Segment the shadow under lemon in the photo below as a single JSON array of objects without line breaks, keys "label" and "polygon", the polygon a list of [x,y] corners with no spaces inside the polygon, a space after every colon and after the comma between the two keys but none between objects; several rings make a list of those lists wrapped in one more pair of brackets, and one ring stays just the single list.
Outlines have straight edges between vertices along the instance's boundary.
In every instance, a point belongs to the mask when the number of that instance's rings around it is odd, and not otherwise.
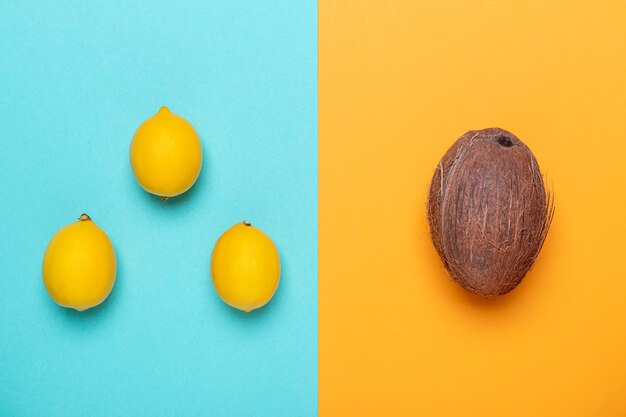
[{"label": "shadow under lemon", "polygon": [[284,276],[288,276],[288,266],[281,257],[281,271],[280,280],[277,288],[271,299],[263,306],[248,312],[243,311],[233,307],[224,302],[219,295],[216,290],[209,272],[208,280],[209,280],[207,287],[208,299],[210,302],[219,304],[218,309],[235,322],[240,323],[253,323],[262,320],[268,320],[268,317],[273,317],[277,315],[280,308],[283,304],[284,292],[286,291],[283,287],[286,285]]},{"label": "shadow under lemon", "polygon": [[132,187],[135,191],[143,195],[142,200],[148,204],[155,205],[159,205],[163,206],[165,210],[173,210],[183,207],[199,197],[196,196],[204,193],[210,178],[210,172],[211,165],[209,155],[203,147],[203,164],[197,179],[190,189],[183,193],[177,196],[168,198],[166,200],[143,189],[134,176],[131,166],[128,163],[128,177]]},{"label": "shadow under lemon", "polygon": [[72,330],[83,331],[89,329],[93,329],[107,321],[109,317],[115,314],[120,307],[120,299],[124,290],[123,279],[123,264],[120,260],[118,252],[116,252],[116,278],[114,286],[107,298],[103,302],[96,306],[82,311],[78,311],[72,308],[63,307],[54,302],[50,297],[44,287],[45,304],[52,313],[51,316],[59,319],[64,322],[65,328]]}]

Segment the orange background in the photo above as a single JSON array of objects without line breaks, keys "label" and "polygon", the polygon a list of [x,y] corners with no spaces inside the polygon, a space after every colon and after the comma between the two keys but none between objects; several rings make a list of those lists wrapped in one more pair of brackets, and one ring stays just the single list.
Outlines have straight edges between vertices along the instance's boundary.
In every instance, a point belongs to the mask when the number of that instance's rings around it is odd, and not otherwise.
[{"label": "orange background", "polygon": [[[319,9],[319,130],[319,404],[321,416],[626,416],[626,32],[626,1],[440,1],[320,0]],[[437,162],[452,142],[467,130],[498,126],[511,131],[531,147],[556,194],[556,216],[539,260],[518,289],[498,299],[484,300],[468,294],[449,279],[430,241],[425,212],[428,185]]]}]

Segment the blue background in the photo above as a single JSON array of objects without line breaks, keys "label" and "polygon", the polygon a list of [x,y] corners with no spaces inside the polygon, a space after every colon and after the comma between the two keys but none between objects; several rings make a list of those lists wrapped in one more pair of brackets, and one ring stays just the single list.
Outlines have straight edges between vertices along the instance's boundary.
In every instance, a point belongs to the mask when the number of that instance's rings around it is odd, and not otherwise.
[{"label": "blue background", "polygon": [[[317,413],[317,10],[315,1],[225,1],[12,2],[0,4],[0,182],[3,195],[0,213],[0,416],[121,416],[311,416]],[[59,307],[48,298],[41,280],[41,260],[50,238],[63,226],[72,222],[84,211],[111,237],[119,261],[116,286],[105,304],[82,313]],[[164,105],[189,120],[200,134],[204,149],[204,165],[200,178],[189,193],[164,203],[143,191],[133,179],[128,160],[129,145],[137,126]],[[273,238],[281,255],[283,275],[276,297],[263,309],[246,315],[220,302],[210,282],[209,261],[213,244],[224,230],[247,218]]]}]

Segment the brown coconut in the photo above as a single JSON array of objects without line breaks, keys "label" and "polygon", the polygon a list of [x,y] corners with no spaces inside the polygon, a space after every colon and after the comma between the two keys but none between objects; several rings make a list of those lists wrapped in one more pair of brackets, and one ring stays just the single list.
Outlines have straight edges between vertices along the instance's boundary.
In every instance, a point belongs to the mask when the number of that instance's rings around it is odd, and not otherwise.
[{"label": "brown coconut", "polygon": [[468,132],[455,142],[439,162],[432,179],[429,193],[428,214],[431,235],[434,245],[451,277],[465,289],[483,296],[492,296],[505,294],[517,286],[532,266],[545,240],[554,211],[551,196],[546,191],[538,163],[529,148],[513,134],[500,128],[491,128]]}]

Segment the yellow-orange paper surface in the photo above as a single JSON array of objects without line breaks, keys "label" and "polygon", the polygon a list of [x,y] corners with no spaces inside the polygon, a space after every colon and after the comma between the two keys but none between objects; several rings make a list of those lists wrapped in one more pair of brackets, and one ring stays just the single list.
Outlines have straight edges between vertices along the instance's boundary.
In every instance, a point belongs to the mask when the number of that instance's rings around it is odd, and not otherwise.
[{"label": "yellow-orange paper surface", "polygon": [[[626,417],[626,1],[513,1],[319,0],[319,121],[319,402],[320,416],[473,416]],[[450,280],[430,241],[426,217],[427,189],[436,164],[453,141],[468,130],[495,126],[511,130],[532,149],[555,192],[556,216],[537,264],[513,293],[487,301],[468,294]]]}]

